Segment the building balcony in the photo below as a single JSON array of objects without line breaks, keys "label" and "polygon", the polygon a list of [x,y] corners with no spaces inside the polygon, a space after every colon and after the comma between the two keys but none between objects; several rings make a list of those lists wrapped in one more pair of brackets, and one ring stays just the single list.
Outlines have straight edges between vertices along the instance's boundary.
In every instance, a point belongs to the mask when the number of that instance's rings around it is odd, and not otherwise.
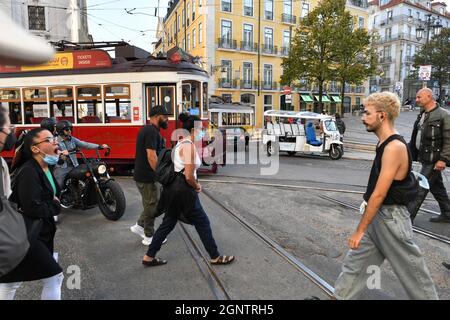
[{"label": "building balcony", "polygon": [[289,54],[289,51],[290,47],[281,47],[281,55],[286,56],[290,55]]},{"label": "building balcony", "polygon": [[413,61],[413,56],[407,55],[405,58],[405,62],[410,63],[414,62]]},{"label": "building balcony", "polygon": [[229,89],[237,89],[238,87],[237,83],[237,79],[219,79],[218,83],[218,87],[220,88]]},{"label": "building balcony", "polygon": [[350,0],[348,1],[350,5],[356,6],[362,8],[367,8],[369,7],[368,2],[367,0]]},{"label": "building balcony", "polygon": [[391,84],[391,78],[381,78],[380,81],[380,85],[386,85],[384,86],[389,85]]},{"label": "building balcony", "polygon": [[283,23],[292,24],[296,24],[296,16],[289,14],[283,13],[282,15],[282,19],[281,19]]},{"label": "building balcony", "polygon": [[392,58],[389,56],[385,57],[380,57],[379,62],[379,63],[383,64],[387,63],[391,63],[392,62]]},{"label": "building balcony", "polygon": [[265,54],[272,54],[276,55],[278,53],[278,49],[277,46],[270,45],[266,44],[263,44],[262,47],[262,53]]},{"label": "building balcony", "polygon": [[277,82],[272,82],[262,81],[261,84],[261,88],[264,90],[278,90],[278,86]]},{"label": "building balcony", "polygon": [[258,44],[253,42],[241,41],[240,49],[241,51],[254,52],[258,52]]},{"label": "building balcony", "polygon": [[245,79],[240,81],[240,87],[241,89],[252,90],[256,90],[258,87],[258,81],[247,80]]},{"label": "building balcony", "polygon": [[218,41],[218,47],[222,49],[238,50],[237,49],[237,41],[233,39],[227,38],[219,38]]}]

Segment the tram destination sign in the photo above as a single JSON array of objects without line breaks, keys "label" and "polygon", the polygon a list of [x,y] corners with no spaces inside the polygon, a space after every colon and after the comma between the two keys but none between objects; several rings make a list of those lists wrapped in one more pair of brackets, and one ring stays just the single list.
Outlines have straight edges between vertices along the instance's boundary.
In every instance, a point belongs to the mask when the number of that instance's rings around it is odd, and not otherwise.
[{"label": "tram destination sign", "polygon": [[107,52],[100,50],[90,50],[88,51],[60,52],[56,53],[51,61],[40,65],[32,66],[20,66],[0,65],[0,73],[14,73],[19,72],[42,71],[81,69],[86,69],[109,68],[112,66],[111,58]]}]

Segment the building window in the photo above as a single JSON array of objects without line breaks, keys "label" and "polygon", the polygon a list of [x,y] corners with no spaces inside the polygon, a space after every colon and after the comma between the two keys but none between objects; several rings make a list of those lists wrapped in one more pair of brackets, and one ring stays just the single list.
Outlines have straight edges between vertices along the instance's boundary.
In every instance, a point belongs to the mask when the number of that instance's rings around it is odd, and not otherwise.
[{"label": "building window", "polygon": [[[255,103],[255,96],[254,94],[250,94],[246,93],[248,94],[242,94],[241,97],[241,103],[249,104],[254,105]],[[250,114],[240,114],[241,119],[240,120],[240,124],[242,125],[246,125],[244,124],[250,125]]]},{"label": "building window", "polygon": [[178,27],[177,25],[178,29],[178,33],[180,31],[180,27],[181,23],[180,25],[181,20],[181,16],[178,16]]},{"label": "building window", "polygon": [[284,0],[283,5],[283,13],[285,14],[292,15],[292,0]]},{"label": "building window", "polygon": [[290,32],[289,30],[285,30],[283,33],[283,41],[282,54],[287,55],[288,55],[289,51],[291,36],[290,37]]},{"label": "building window", "polygon": [[264,81],[263,85],[264,89],[272,89],[273,70],[273,69],[272,65],[270,65],[264,64]]},{"label": "building window", "polygon": [[222,60],[222,70],[223,68],[226,72],[226,77],[222,79],[224,85],[225,83],[225,87],[229,87],[231,86],[232,74],[232,64],[231,60]]},{"label": "building window", "polygon": [[364,27],[364,19],[363,17],[359,17],[358,20],[358,24],[360,29],[363,29]]},{"label": "building window", "polygon": [[387,19],[392,20],[393,18],[393,11],[391,10],[387,12]]},{"label": "building window", "polygon": [[391,40],[392,31],[391,28],[387,28],[386,30],[385,28],[385,37],[387,41]]},{"label": "building window", "polygon": [[383,56],[386,60],[386,58],[390,58],[391,54],[391,47],[389,46],[385,46],[383,49]]},{"label": "building window", "polygon": [[264,44],[266,48],[272,48],[273,46],[273,29],[271,28],[267,28],[266,26],[264,34]]},{"label": "building window", "polygon": [[202,43],[202,37],[203,39],[202,34],[203,34],[202,23],[199,23],[199,28],[198,26],[199,30],[199,43]]},{"label": "building window", "polygon": [[253,67],[252,63],[248,62],[244,62],[243,65],[243,88],[246,89],[250,89],[252,88],[253,74]]},{"label": "building window", "polygon": [[182,25],[185,26],[186,20],[185,8],[184,10],[183,8],[182,13]]},{"label": "building window", "polygon": [[264,106],[272,106],[273,102],[272,95],[264,95]]},{"label": "building window", "polygon": [[232,95],[230,94],[222,94],[222,100],[226,103],[232,103]]},{"label": "building window", "polygon": [[46,30],[45,15],[45,7],[41,6],[28,6],[28,10],[29,28],[31,30]]},{"label": "building window", "polygon": [[232,12],[232,5],[231,0],[221,0],[221,5],[222,11],[228,12]]},{"label": "building window", "polygon": [[195,48],[196,46],[196,31],[195,27],[192,31],[192,47]]},{"label": "building window", "polygon": [[188,27],[190,23],[189,20],[190,22],[189,16],[190,18],[190,3],[188,2],[186,6],[187,14],[187,25]]},{"label": "building window", "polygon": [[412,34],[412,27],[410,26],[409,25],[407,31],[408,29],[408,36],[411,36]]},{"label": "building window", "polygon": [[412,48],[410,44],[407,45],[406,53],[407,57],[411,57],[412,55],[411,56],[412,50]]},{"label": "building window", "polygon": [[310,4],[308,3],[303,2],[302,4],[301,15],[302,18],[306,17],[309,13],[310,8]]},{"label": "building window", "polygon": [[192,23],[195,19],[195,0],[192,2]]},{"label": "building window", "polygon": [[416,12],[417,18],[420,22],[421,19],[420,16],[420,12],[418,11]]},{"label": "building window", "polygon": [[253,16],[253,0],[244,0],[244,16]]},{"label": "building window", "polygon": [[248,24],[244,24],[244,34],[243,36],[244,46],[249,48],[250,49],[252,48],[253,44],[253,25]]},{"label": "building window", "polygon": [[225,20],[224,19],[221,23],[221,33],[222,45],[226,46],[231,47],[232,33],[232,25],[231,21]]},{"label": "building window", "polygon": [[190,48],[190,43],[191,37],[190,39],[190,34],[187,34],[187,51],[189,51],[191,47]]},{"label": "building window", "polygon": [[265,19],[268,20],[273,20],[273,0],[265,0]]},{"label": "building window", "polygon": [[412,9],[408,9],[408,17],[412,17]]}]

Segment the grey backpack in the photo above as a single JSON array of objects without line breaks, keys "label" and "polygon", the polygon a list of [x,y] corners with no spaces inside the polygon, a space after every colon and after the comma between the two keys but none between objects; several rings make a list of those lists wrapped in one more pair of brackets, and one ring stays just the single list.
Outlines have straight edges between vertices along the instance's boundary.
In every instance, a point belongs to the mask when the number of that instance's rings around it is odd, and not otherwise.
[{"label": "grey backpack", "polygon": [[26,255],[30,246],[28,239],[26,227],[23,216],[14,209],[11,204],[5,196],[3,181],[3,168],[0,162],[0,277],[7,274],[17,266],[23,259]]}]

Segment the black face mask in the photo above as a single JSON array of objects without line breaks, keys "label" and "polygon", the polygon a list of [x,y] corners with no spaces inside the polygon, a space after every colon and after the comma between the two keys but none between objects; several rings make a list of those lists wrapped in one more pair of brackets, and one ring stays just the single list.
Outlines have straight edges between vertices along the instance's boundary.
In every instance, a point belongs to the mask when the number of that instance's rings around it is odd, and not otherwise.
[{"label": "black face mask", "polygon": [[7,136],[4,143],[3,144],[3,149],[1,150],[8,151],[13,150],[15,146],[17,139],[14,133],[12,132],[7,135]]},{"label": "black face mask", "polygon": [[168,121],[162,121],[164,122],[160,122],[160,127],[163,129],[167,129],[168,127]]}]

